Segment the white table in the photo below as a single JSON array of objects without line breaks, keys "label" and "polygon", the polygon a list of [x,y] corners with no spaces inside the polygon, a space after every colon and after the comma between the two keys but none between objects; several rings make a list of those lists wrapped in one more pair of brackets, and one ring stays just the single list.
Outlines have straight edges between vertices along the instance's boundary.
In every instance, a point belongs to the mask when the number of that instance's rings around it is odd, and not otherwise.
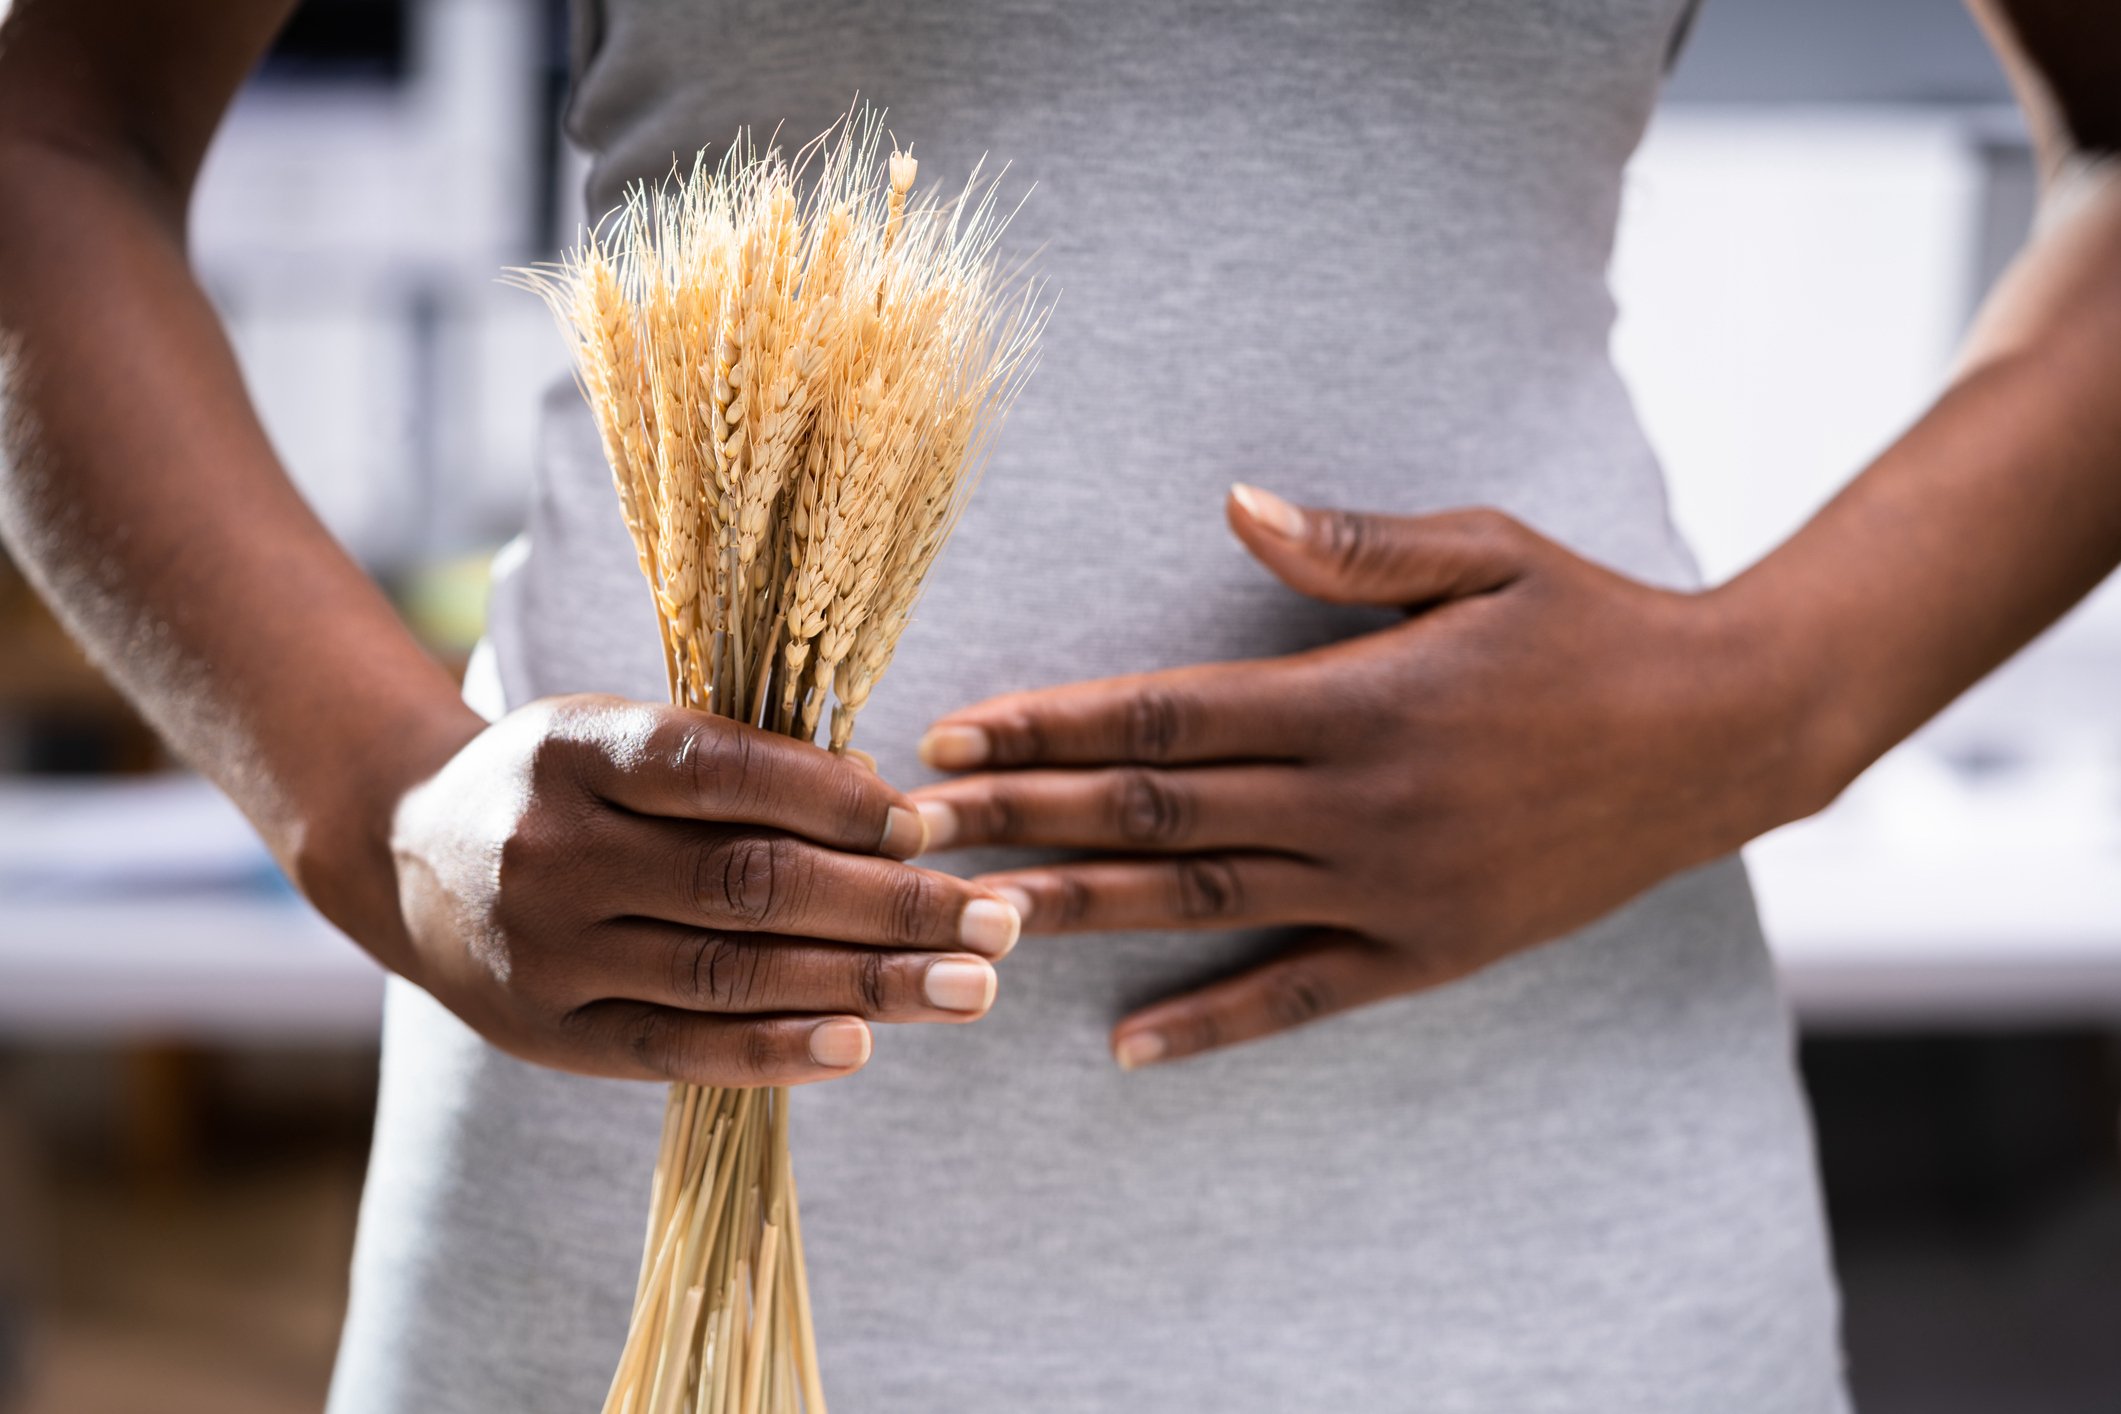
[{"label": "white table", "polygon": [[2070,759],[1969,784],[1919,748],[1893,753],[1823,816],[1764,838],[1748,850],[1765,923],[1789,993],[1805,1023],[1817,1028],[1988,1027],[2083,1023],[2121,1026],[2121,762]]},{"label": "white table", "polygon": [[118,781],[13,781],[0,788],[0,1039],[132,1042],[372,1042],[378,1025],[383,973],[367,956],[322,920],[279,879],[247,823],[219,793],[193,777]]},{"label": "white table", "polygon": [[383,980],[381,968],[298,899],[233,892],[220,896],[0,904],[0,1038],[23,1040],[112,1040],[345,1044],[373,1042],[378,1030]]}]

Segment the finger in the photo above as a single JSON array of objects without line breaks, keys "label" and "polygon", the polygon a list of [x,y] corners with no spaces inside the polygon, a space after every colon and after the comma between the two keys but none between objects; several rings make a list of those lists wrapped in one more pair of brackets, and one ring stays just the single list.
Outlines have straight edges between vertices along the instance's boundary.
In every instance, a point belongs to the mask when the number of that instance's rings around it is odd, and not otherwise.
[{"label": "finger", "polygon": [[1259,488],[1240,484],[1231,489],[1227,515],[1233,531],[1263,564],[1296,591],[1330,602],[1416,608],[1502,589],[1524,573],[1539,542],[1533,532],[1502,512],[1480,507],[1424,516],[1396,516],[1300,507]]},{"label": "finger", "polygon": [[1168,770],[1146,767],[1000,772],[965,777],[916,792],[913,797],[927,825],[929,850],[989,845],[1041,846],[1092,850],[1161,851],[1290,847],[1302,831],[1301,814],[1293,804],[1302,769],[1280,765],[1240,765]]},{"label": "finger", "polygon": [[619,1078],[683,1081],[698,1085],[744,1087],[796,1085],[850,1074],[867,1062],[873,1044],[867,1024],[853,1016],[820,1017],[722,1018],[637,1001],[611,1000],[579,1009],[570,1020],[576,1036],[576,1070]]},{"label": "finger", "polygon": [[1098,860],[980,876],[978,881],[1015,902],[1026,932],[1061,933],[1149,929],[1181,930],[1333,922],[1321,897],[1325,876],[1318,866],[1280,854],[1225,852],[1187,855],[1171,859]]},{"label": "finger", "polygon": [[911,802],[874,773],[813,745],[708,714],[676,708],[651,707],[612,699],[582,706],[554,729],[565,741],[590,747],[586,752],[564,753],[585,772],[585,784],[604,800],[641,814],[763,826],[788,831],[832,847],[909,858],[921,852],[922,826]]},{"label": "finger", "polygon": [[1301,658],[1204,665],[1074,684],[999,697],[951,714],[933,725],[919,745],[923,762],[945,771],[1042,765],[1169,764],[1248,759],[1298,760],[1317,744],[1323,731],[1316,705],[1317,669]]},{"label": "finger", "polygon": [[1411,990],[1403,956],[1350,934],[1316,933],[1262,965],[1185,994],[1156,1003],[1124,1019],[1112,1032],[1113,1055],[1122,1069],[1134,1069],[1268,1036],[1328,1016]]},{"label": "finger", "polygon": [[836,851],[779,831],[708,829],[667,821],[640,820],[621,827],[615,854],[623,871],[609,916],[640,916],[710,930],[778,933],[835,942],[927,951],[969,951],[993,958],[1006,954],[1017,939],[1021,921],[1010,900],[967,880],[888,859]]},{"label": "finger", "polygon": [[998,986],[995,969],[985,958],[968,954],[914,952],[829,944],[778,935],[691,929],[639,921],[612,925],[595,935],[592,984],[604,998],[618,997],[715,1014],[843,1013],[883,1022],[969,1021],[987,1012]]}]

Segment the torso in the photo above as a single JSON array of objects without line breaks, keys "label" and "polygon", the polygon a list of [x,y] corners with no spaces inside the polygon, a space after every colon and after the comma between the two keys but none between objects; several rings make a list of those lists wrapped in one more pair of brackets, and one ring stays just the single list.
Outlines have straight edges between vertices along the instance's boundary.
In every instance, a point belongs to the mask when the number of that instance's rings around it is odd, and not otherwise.
[{"label": "torso", "polygon": [[[1604,281],[1623,168],[1653,101],[1682,0],[1289,4],[617,0],[592,20],[570,126],[594,157],[591,206],[745,124],[807,137],[863,96],[884,105],[930,181],[957,180],[985,150],[1036,186],[1012,235],[1062,292],[1043,362],[860,735],[896,781],[920,780],[910,744],[931,716],[997,691],[1192,661],[1274,653],[1363,630],[1372,620],[1290,596],[1228,542],[1219,502],[1238,477],[1318,502],[1394,512],[1491,503],[1636,576],[1684,584],[1693,573],[1606,348],[1612,310]],[[1122,1009],[1233,964],[1263,940],[1148,936],[1030,939],[1006,962],[996,1011],[972,1028],[887,1028],[862,1076],[799,1092],[797,1161],[829,1389],[855,1411],[1382,1410],[1831,1411],[1841,1407],[1832,1294],[1789,1038],[1741,872],[1733,861],[1679,879],[1587,930],[1453,987],[1166,1070],[1120,1075],[1104,1039]],[[650,1088],[561,1077],[498,1056],[420,994],[398,987],[338,1411],[583,1410],[599,1401],[625,1322],[661,1097]],[[497,587],[493,633],[506,703],[574,689],[661,696],[653,622],[587,415],[567,388],[551,397],[528,558]]]}]

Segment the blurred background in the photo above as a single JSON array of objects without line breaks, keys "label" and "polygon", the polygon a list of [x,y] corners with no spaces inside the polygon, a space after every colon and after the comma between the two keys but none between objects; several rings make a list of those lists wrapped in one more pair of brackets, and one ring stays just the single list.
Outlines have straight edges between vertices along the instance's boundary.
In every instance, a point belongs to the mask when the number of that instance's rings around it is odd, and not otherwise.
[{"label": "blurred background", "polygon": [[[33,1413],[312,1411],[321,1405],[337,1330],[373,1094],[380,975],[296,899],[230,806],[167,760],[0,559],[0,1409]],[[2113,585],[1877,768],[1831,810],[1750,849],[1772,940],[1799,1017],[1846,1297],[1853,1384],[1866,1414],[2113,1411],[2121,1401],[2121,585]],[[563,370],[563,350],[536,301],[494,283],[499,268],[537,258],[575,229],[578,166],[555,138],[567,19],[557,0],[311,0],[238,105],[211,159],[196,212],[195,258],[228,321],[272,435],[306,493],[441,657],[460,662],[481,628],[485,561],[521,522],[538,390]],[[1785,535],[1934,395],[1975,302],[2024,237],[2034,195],[2028,148],[1999,71],[1955,0],[1709,0],[1633,171],[1614,273],[1620,359],[1672,479],[1676,509],[1713,579],[1729,575]]]}]

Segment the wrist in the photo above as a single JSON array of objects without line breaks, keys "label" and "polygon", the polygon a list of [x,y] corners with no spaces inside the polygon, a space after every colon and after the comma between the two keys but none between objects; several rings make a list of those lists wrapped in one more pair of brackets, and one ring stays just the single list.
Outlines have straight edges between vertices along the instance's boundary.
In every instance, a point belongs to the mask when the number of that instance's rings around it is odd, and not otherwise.
[{"label": "wrist", "polygon": [[335,745],[301,811],[297,836],[287,852],[290,877],[317,910],[394,972],[410,976],[413,952],[401,912],[391,839],[394,817],[406,793],[435,774],[488,724],[452,693],[397,711],[371,715],[356,734]]},{"label": "wrist", "polygon": [[1722,678],[1733,684],[1744,700],[1739,708],[1751,750],[1741,753],[1753,787],[1744,794],[1752,803],[1739,843],[1822,810],[1838,796],[1870,760],[1856,704],[1824,626],[1800,596],[1786,591],[1762,566],[1699,596],[1711,623]]}]

